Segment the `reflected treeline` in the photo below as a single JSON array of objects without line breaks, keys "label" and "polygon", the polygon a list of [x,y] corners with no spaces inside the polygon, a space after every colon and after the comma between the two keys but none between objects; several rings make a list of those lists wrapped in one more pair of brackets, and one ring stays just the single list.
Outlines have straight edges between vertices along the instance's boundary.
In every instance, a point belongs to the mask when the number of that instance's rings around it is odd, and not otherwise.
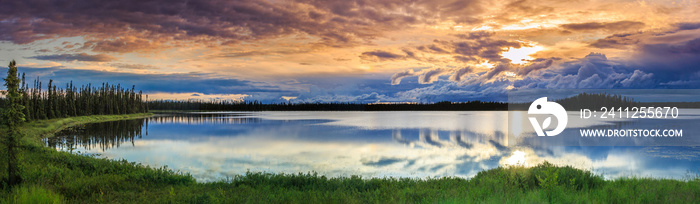
[{"label": "reflected treeline", "polygon": [[155,124],[233,124],[254,123],[262,121],[258,118],[248,117],[249,114],[227,113],[182,113],[178,114],[163,114],[148,118],[131,120],[126,120],[88,124],[67,129],[57,133],[54,137],[43,139],[49,147],[62,149],[70,151],[79,147],[86,149],[98,149],[105,150],[111,148],[119,147],[127,143],[134,145],[134,139],[140,139],[144,135],[148,135],[148,123]]},{"label": "reflected treeline", "polygon": [[86,149],[93,149],[97,148],[103,150],[120,146],[125,143],[129,143],[133,146],[134,138],[142,138],[143,134],[147,135],[148,120],[144,119],[136,119],[132,120],[124,120],[99,123],[93,123],[75,127],[64,130],[58,133],[53,137],[44,139],[48,147],[65,149],[70,151],[79,147]]},{"label": "reflected treeline", "polygon": [[256,123],[262,120],[259,118],[253,117],[248,113],[178,113],[176,114],[169,114],[157,115],[153,117],[148,118],[149,122],[159,124],[169,123],[188,124],[235,124]]},{"label": "reflected treeline", "polygon": [[449,140],[441,140],[439,137],[439,133],[437,130],[427,129],[419,129],[418,140],[412,140],[404,138],[400,129],[397,129],[392,132],[392,137],[395,142],[411,146],[426,147],[435,147],[439,148],[448,147],[458,147],[468,149],[473,148],[475,144],[482,144],[492,146],[499,150],[503,150],[507,148],[508,144],[508,138],[501,132],[494,132],[494,134],[483,134],[465,130],[459,131],[450,131]]}]

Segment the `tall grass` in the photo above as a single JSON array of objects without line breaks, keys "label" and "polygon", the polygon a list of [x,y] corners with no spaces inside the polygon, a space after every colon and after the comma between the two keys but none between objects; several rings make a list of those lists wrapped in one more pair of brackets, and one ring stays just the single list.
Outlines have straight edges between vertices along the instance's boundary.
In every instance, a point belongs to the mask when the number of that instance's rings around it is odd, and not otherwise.
[{"label": "tall grass", "polygon": [[9,197],[10,203],[21,203],[44,204],[59,204],[66,203],[65,198],[62,196],[44,188],[35,186],[21,186],[21,187],[13,189],[12,193]]}]

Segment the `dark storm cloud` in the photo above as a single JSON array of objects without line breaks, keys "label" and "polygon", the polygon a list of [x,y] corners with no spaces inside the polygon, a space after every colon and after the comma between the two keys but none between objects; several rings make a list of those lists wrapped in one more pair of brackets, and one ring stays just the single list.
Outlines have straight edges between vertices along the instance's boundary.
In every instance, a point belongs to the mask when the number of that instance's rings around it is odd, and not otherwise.
[{"label": "dark storm cloud", "polygon": [[83,47],[101,52],[130,52],[164,46],[172,40],[186,40],[203,43],[221,43],[226,44],[278,37],[293,34],[306,34],[317,38],[319,43],[330,46],[346,46],[369,41],[379,36],[385,31],[401,29],[413,24],[434,22],[438,20],[453,20],[459,22],[471,22],[479,20],[473,17],[482,12],[482,7],[478,1],[447,0],[437,1],[420,1],[409,3],[397,0],[367,1],[362,0],[352,1],[339,0],[335,1],[296,0],[275,2],[251,0],[230,1],[218,0],[189,1],[185,0],[167,0],[145,1],[134,0],[118,1],[99,0],[57,1],[26,0],[5,2],[0,9],[0,40],[21,44],[29,43],[39,40],[61,37],[84,36],[88,42]]},{"label": "dark storm cloud", "polygon": [[[642,71],[654,73],[656,78],[660,78],[662,82],[689,80],[699,81],[700,79],[697,74],[700,70],[698,66],[700,63],[700,38],[696,38],[688,41],[674,44],[648,44],[640,45],[638,53],[633,57],[638,60],[633,62],[634,65],[642,67]],[[698,88],[696,87],[686,87],[689,88]]]},{"label": "dark storm cloud", "polygon": [[562,28],[575,31],[598,30],[616,31],[623,30],[634,30],[643,28],[645,25],[644,23],[636,21],[618,21],[616,22],[597,22],[579,23],[565,24],[561,25]]},{"label": "dark storm cloud", "polygon": [[28,58],[51,61],[78,61],[99,62],[103,62],[112,61],[117,59],[109,55],[101,54],[92,55],[84,53],[80,53],[78,54],[68,54],[46,55],[41,55],[30,57]]}]

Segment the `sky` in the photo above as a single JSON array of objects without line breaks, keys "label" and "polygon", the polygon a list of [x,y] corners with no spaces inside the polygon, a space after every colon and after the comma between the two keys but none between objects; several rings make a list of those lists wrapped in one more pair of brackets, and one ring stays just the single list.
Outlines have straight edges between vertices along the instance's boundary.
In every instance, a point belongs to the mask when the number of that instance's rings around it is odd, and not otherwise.
[{"label": "sky", "polygon": [[0,65],[14,59],[29,79],[53,80],[58,84],[117,83],[144,91],[152,99],[197,99],[256,100],[268,103],[288,102],[422,102],[483,100],[490,101],[505,101],[509,91],[528,89],[696,89],[700,86],[700,2],[694,1],[541,0],[492,1],[480,0],[420,0],[406,1],[384,0],[369,1],[357,0],[318,1],[312,0],[240,0],[232,1],[132,0],[116,1],[94,0],[55,1],[35,0],[11,1],[0,0]]}]

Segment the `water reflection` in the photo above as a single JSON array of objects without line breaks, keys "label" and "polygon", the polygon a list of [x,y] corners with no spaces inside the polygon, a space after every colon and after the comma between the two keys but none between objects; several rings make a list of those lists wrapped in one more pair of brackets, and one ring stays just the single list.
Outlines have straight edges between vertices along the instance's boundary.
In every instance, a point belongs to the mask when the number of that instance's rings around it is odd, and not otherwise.
[{"label": "water reflection", "polygon": [[261,120],[258,118],[247,117],[253,115],[250,113],[203,113],[195,112],[191,113],[183,113],[163,114],[159,114],[146,120],[157,123],[165,123],[188,124],[238,124],[255,122]]},{"label": "water reflection", "polygon": [[434,129],[420,129],[418,132],[418,140],[411,140],[403,138],[400,128],[392,131],[392,138],[395,142],[413,147],[434,147],[439,148],[450,147],[454,148],[459,147],[467,149],[471,149],[474,147],[474,143],[478,143],[484,145],[490,145],[499,150],[505,150],[509,140],[505,137],[505,134],[499,131],[492,134],[482,134],[466,130],[458,131],[449,131],[449,140],[441,140],[439,136],[439,131]]},{"label": "water reflection", "polygon": [[148,124],[147,120],[141,119],[135,120],[125,120],[101,123],[96,123],[77,126],[62,131],[58,133],[53,137],[44,139],[47,146],[58,149],[72,150],[80,147],[86,150],[98,149],[103,151],[110,148],[118,148],[124,143],[128,143],[133,146],[135,138],[141,139],[143,136],[143,132],[148,129]]},{"label": "water reflection", "polygon": [[[558,164],[593,170],[611,178],[629,175],[680,178],[685,177],[687,171],[700,169],[700,149],[696,147],[675,147],[579,146],[543,145],[537,142],[515,143],[508,136],[508,112],[474,112],[251,112],[164,114],[145,119],[92,124],[70,129],[47,141],[49,146],[70,150],[74,149],[89,153],[99,153],[108,158],[122,158],[154,165],[166,165],[174,169],[190,172],[201,181],[209,181],[244,173],[248,170],[291,173],[313,171],[330,176],[361,175],[367,177],[395,176],[400,177],[418,177],[449,176],[469,177],[484,169],[510,164],[536,164],[546,160]],[[683,121],[673,121],[679,124],[698,124],[699,118],[688,118]],[[607,125],[621,126],[638,124],[623,121]]]}]

